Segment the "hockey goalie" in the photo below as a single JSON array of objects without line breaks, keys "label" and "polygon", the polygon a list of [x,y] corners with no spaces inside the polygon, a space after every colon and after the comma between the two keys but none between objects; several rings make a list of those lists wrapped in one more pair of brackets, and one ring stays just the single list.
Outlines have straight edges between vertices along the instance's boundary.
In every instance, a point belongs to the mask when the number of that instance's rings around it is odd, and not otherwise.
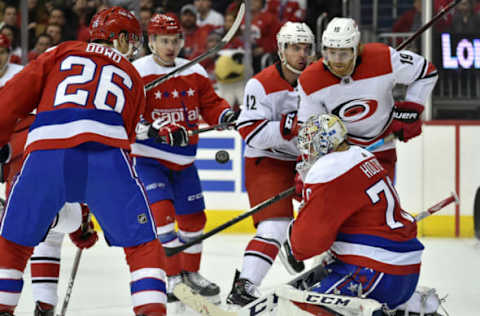
[{"label": "hockey goalie", "polygon": [[298,146],[303,156],[303,205],[297,218],[290,223],[287,241],[296,260],[304,260],[328,251],[329,255],[317,269],[278,289],[279,303],[278,310],[281,315],[320,315],[325,316],[346,315],[436,315],[440,302],[434,290],[421,288],[416,291],[424,245],[416,238],[417,227],[414,217],[401,208],[398,195],[387,173],[372,153],[346,142],[346,129],[342,121],[333,114],[315,114],[310,117],[299,131]]}]

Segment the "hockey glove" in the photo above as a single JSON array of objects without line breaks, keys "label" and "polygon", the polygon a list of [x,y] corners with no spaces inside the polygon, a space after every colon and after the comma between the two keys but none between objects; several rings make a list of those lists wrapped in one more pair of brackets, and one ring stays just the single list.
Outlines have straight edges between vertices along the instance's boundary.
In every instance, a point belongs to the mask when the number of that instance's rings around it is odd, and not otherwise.
[{"label": "hockey glove", "polygon": [[139,140],[145,140],[149,138],[148,134],[150,126],[150,125],[147,121],[142,119],[137,124],[135,129],[136,135],[136,139]]},{"label": "hockey glove", "polygon": [[183,126],[174,122],[171,122],[162,118],[154,121],[150,126],[148,132],[148,136],[155,138],[156,141],[173,146],[177,146],[184,147],[189,144],[189,138],[187,129]]},{"label": "hockey glove", "polygon": [[280,123],[280,131],[281,135],[284,139],[288,141],[298,135],[299,126],[298,124],[297,115],[297,111],[293,111],[286,113],[282,114],[282,117]]},{"label": "hockey glove", "polygon": [[6,163],[10,160],[11,156],[11,148],[9,144],[7,144],[0,148],[0,163]]},{"label": "hockey glove", "polygon": [[287,240],[283,244],[280,250],[279,255],[280,253],[280,258],[285,267],[290,274],[300,273],[305,269],[305,265],[303,261],[298,260],[294,257],[290,242],[290,237],[291,231],[294,221],[293,219],[289,225],[287,231]]},{"label": "hockey glove", "polygon": [[[234,123],[235,123],[237,119],[240,114],[240,110],[236,112],[230,109],[228,109],[228,110],[224,112],[220,119],[220,123],[229,125],[228,127],[234,128]],[[222,128],[218,129],[221,130]]]},{"label": "hockey glove", "polygon": [[424,109],[424,106],[413,102],[404,101],[402,102],[397,102],[394,109],[393,116],[393,120],[390,126],[390,128],[395,136],[402,141],[406,142],[412,138],[417,136],[421,134],[422,128],[422,122],[421,115]]},{"label": "hockey glove", "polygon": [[98,239],[98,233],[94,230],[94,226],[92,221],[90,221],[89,214],[90,212],[87,206],[82,204],[81,206],[82,210],[82,222],[79,228],[75,231],[69,234],[70,238],[75,245],[81,249],[86,249],[92,247],[96,243]]}]

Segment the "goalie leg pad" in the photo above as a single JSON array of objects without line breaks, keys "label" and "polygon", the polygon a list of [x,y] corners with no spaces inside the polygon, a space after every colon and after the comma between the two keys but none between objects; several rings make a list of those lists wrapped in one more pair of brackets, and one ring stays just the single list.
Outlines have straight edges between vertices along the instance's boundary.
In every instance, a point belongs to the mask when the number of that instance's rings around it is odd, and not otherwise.
[{"label": "goalie leg pad", "polygon": [[386,304],[388,308],[393,309],[405,302],[412,296],[418,281],[419,274],[399,275],[388,274],[371,269],[344,263],[338,260],[325,267],[329,273],[322,281],[312,287],[312,291],[320,293],[335,294],[358,297],[366,297],[374,299],[382,303]]}]

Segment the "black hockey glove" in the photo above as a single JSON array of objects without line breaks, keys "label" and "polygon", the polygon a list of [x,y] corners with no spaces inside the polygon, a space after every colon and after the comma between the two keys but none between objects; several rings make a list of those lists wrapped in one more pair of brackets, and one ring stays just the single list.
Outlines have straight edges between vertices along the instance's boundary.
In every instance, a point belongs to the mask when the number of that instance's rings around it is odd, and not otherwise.
[{"label": "black hockey glove", "polygon": [[187,129],[183,126],[174,122],[169,122],[171,121],[160,119],[156,119],[150,126],[148,132],[148,136],[154,138],[158,142],[168,144],[171,146],[177,146],[184,147],[189,144],[189,137]]},{"label": "black hockey glove", "polygon": [[6,144],[0,148],[0,163],[5,164],[3,163],[7,163],[10,160],[11,156],[11,148],[9,144]]}]

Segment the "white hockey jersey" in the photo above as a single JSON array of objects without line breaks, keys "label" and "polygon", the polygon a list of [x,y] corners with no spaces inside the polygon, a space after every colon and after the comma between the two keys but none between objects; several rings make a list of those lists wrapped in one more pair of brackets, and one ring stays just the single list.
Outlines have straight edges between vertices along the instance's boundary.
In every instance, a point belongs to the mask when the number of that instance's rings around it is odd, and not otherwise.
[{"label": "white hockey jersey", "polygon": [[[409,51],[398,51],[386,45],[379,43],[369,43],[364,45],[363,51],[354,71],[351,77],[339,78],[333,75],[324,64],[322,59],[311,65],[304,70],[299,78],[299,92],[301,99],[298,115],[299,121],[303,122],[307,120],[310,115],[318,113],[332,113],[340,117],[348,130],[349,141],[357,145],[368,146],[383,137],[392,120],[392,112],[394,105],[392,90],[395,84],[403,84],[408,86],[405,100],[424,105],[438,78],[436,68],[423,57]],[[389,142],[380,147],[375,151],[381,151],[394,148],[394,142]]]},{"label": "white hockey jersey", "polygon": [[298,110],[299,97],[297,89],[293,87],[280,75],[280,64],[275,64],[266,68],[252,78],[248,81],[245,88],[243,108],[237,122],[237,129],[245,141],[246,145],[244,157],[268,157],[283,160],[295,160],[299,153],[296,147],[297,137],[295,137],[289,141],[285,140],[281,134],[280,123],[282,114]]},{"label": "white hockey jersey", "polygon": [[8,80],[10,80],[12,77],[23,69],[23,66],[15,64],[9,63],[7,67],[6,71],[3,76],[0,77],[0,88],[4,86]]}]

